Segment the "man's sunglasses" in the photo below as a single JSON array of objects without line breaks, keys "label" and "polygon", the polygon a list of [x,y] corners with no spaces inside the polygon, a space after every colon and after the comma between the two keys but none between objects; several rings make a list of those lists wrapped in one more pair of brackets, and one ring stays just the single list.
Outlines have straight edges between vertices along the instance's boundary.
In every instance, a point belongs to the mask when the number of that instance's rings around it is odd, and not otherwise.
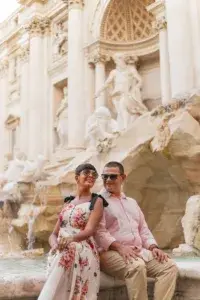
[{"label": "man's sunglasses", "polygon": [[92,170],[84,170],[80,173],[83,174],[85,176],[89,176],[89,175],[96,179],[98,178],[98,173]]},{"label": "man's sunglasses", "polygon": [[118,177],[119,176],[121,175],[119,174],[102,174],[101,176],[103,180],[103,181],[107,181],[109,178],[111,181],[115,181]]}]

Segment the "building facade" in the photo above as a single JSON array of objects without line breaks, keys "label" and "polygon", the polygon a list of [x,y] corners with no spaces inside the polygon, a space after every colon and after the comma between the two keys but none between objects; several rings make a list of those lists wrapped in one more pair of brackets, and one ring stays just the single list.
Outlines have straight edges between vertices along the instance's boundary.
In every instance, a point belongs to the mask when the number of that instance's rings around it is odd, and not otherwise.
[{"label": "building facade", "polygon": [[43,154],[50,162],[62,160],[77,153],[85,148],[85,128],[87,120],[96,109],[103,106],[110,108],[109,92],[103,91],[99,97],[95,97],[104,84],[111,71],[116,67],[112,55],[123,52],[131,58],[138,57],[138,71],[142,79],[142,102],[150,110],[159,104],[167,104],[175,98],[180,98],[195,89],[200,89],[200,4],[198,0],[189,1],[185,0],[49,0],[17,0],[21,5],[17,11],[1,24],[0,33],[0,171],[4,170],[8,160],[12,159],[17,151],[23,151],[29,160],[34,160],[39,154]]}]

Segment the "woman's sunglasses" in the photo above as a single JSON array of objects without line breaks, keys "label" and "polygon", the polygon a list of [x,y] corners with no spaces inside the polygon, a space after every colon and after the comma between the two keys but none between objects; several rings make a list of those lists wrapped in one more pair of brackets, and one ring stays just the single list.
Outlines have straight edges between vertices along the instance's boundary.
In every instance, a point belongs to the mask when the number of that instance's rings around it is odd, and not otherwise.
[{"label": "woman's sunglasses", "polygon": [[102,174],[101,176],[103,181],[107,181],[109,178],[111,181],[115,181],[118,177],[119,176],[121,175],[119,174]]},{"label": "woman's sunglasses", "polygon": [[84,170],[80,173],[85,176],[89,176],[89,175],[96,179],[98,178],[98,173],[96,171],[90,170]]}]

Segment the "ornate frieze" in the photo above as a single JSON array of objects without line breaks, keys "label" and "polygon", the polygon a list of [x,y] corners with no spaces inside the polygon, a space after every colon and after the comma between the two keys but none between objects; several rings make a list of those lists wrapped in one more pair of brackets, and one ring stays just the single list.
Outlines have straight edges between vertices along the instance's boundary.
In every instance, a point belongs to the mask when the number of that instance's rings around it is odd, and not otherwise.
[{"label": "ornate frieze", "polygon": [[36,17],[34,17],[31,21],[26,27],[26,29],[29,33],[31,37],[35,36],[42,35],[50,33],[50,20],[47,18],[43,18],[43,19]]}]

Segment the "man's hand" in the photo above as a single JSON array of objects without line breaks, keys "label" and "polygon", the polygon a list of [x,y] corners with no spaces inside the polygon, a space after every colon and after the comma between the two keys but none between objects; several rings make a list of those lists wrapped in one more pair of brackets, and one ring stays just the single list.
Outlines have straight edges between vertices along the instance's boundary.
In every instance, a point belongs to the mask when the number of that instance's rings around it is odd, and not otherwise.
[{"label": "man's hand", "polygon": [[121,245],[117,247],[117,250],[120,255],[121,255],[125,262],[129,262],[132,259],[136,260],[142,257],[139,254],[139,252],[136,247],[127,246],[123,245]]},{"label": "man's hand", "polygon": [[169,256],[164,252],[156,247],[151,250],[154,257],[158,262],[163,263],[168,261]]}]

